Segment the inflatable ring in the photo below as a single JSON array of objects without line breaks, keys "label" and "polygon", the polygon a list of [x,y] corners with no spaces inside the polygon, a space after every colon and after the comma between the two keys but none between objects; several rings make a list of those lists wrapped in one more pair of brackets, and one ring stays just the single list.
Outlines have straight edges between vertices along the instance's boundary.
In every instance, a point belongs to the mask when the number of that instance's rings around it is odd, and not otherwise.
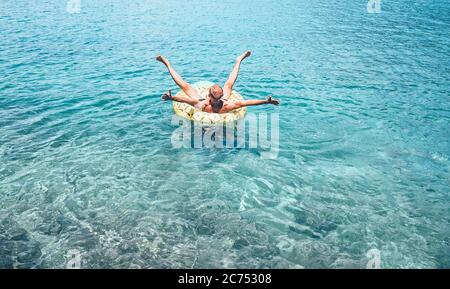
[{"label": "inflatable ring", "polygon": [[[231,112],[221,114],[217,113],[210,113],[198,110],[189,104],[173,101],[173,107],[176,114],[187,119],[206,124],[223,123],[228,122],[235,121],[244,117],[245,116],[246,108],[245,107],[234,110]],[[196,83],[192,85],[200,94],[204,99],[208,96],[209,89],[214,83],[207,81],[202,81]],[[231,94],[228,99],[230,102],[236,101],[243,100],[243,98],[240,94],[233,90]],[[187,96],[182,90],[175,95],[180,96]]]}]

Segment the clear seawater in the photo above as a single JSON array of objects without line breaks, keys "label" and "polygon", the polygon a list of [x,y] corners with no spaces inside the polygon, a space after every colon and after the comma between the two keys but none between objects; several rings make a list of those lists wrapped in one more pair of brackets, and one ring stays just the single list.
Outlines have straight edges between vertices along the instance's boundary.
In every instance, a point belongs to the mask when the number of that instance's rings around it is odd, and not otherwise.
[{"label": "clear seawater", "polygon": [[[335,0],[185,1],[165,0],[143,1],[81,0],[80,13],[67,13],[65,1],[0,0],[0,268],[65,268],[69,250],[79,250],[84,268],[366,268],[369,249],[379,249],[382,268],[450,268],[450,95],[450,6],[448,1],[382,1],[381,14],[367,14],[366,1]],[[277,112],[280,116],[280,151],[277,159],[262,159],[258,149],[175,149],[171,144],[173,109],[159,97],[167,88],[177,89],[162,65],[153,60],[157,54],[165,55],[188,81],[224,82],[237,55],[250,48],[254,54],[244,62],[235,88],[247,98],[262,98],[270,94],[282,100],[280,107],[264,106],[249,108],[250,113]]]}]

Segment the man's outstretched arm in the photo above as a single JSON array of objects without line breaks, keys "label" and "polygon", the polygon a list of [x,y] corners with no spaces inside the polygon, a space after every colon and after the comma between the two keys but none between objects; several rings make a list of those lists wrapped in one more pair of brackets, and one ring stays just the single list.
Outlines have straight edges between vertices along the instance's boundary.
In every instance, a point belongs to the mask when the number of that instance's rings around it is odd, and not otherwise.
[{"label": "man's outstretched arm", "polygon": [[190,105],[195,106],[199,101],[198,99],[184,96],[172,96],[171,90],[167,91],[169,92],[163,94],[162,97],[163,100],[171,100],[179,102],[186,103]]},{"label": "man's outstretched arm", "polygon": [[270,104],[277,105],[280,103],[279,100],[273,99],[272,98],[270,95],[267,99],[263,100],[246,100],[238,101],[233,103],[229,106],[229,110],[232,110],[237,109],[242,107],[259,105],[266,104]]}]

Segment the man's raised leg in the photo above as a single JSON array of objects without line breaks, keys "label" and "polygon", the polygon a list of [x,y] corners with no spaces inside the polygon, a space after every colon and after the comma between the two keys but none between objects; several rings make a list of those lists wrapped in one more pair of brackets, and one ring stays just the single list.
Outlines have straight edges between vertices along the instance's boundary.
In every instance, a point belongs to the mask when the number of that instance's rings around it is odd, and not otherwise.
[{"label": "man's raised leg", "polygon": [[239,73],[240,65],[243,60],[251,55],[251,51],[246,51],[241,55],[236,58],[236,62],[231,73],[230,73],[229,77],[224,86],[224,96],[227,97],[231,94],[233,86],[237,79]]},{"label": "man's raised leg", "polygon": [[186,94],[187,95],[193,98],[199,98],[199,94],[195,88],[194,88],[188,83],[177,73],[168,60],[164,57],[160,55],[156,57],[156,60],[159,61],[164,64],[167,68],[171,76],[175,82]]}]

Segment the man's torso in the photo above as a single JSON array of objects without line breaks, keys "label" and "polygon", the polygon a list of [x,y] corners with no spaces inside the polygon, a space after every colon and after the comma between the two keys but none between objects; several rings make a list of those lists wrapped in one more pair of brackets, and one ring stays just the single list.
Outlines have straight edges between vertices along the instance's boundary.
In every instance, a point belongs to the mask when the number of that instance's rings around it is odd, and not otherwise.
[{"label": "man's torso", "polygon": [[231,103],[227,100],[223,100],[222,102],[222,106],[219,108],[214,109],[212,105],[210,104],[209,99],[202,99],[195,107],[198,109],[205,112],[212,113],[226,113],[232,110],[230,106],[231,106]]}]

